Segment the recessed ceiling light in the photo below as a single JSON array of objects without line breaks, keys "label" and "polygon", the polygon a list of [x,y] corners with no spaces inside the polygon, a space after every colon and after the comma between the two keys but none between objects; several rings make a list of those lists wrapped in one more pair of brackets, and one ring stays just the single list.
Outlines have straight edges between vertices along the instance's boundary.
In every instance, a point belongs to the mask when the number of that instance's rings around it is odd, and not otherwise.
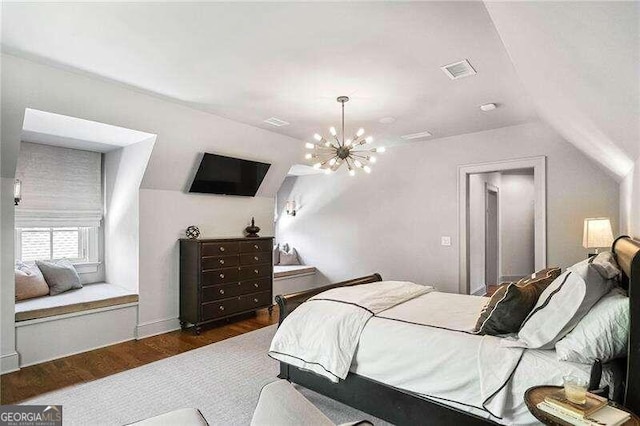
[{"label": "recessed ceiling light", "polygon": [[276,127],[280,127],[289,125],[290,123],[287,122],[283,120],[273,117],[270,118],[263,121],[266,123],[272,125]]},{"label": "recessed ceiling light", "polygon": [[395,122],[397,120],[393,117],[384,117],[379,120],[380,123],[385,124],[390,124]]},{"label": "recessed ceiling light", "polygon": [[420,139],[432,136],[431,132],[425,131],[423,132],[422,132],[411,134],[401,136],[401,138],[407,140]]},{"label": "recessed ceiling light", "polygon": [[496,104],[492,103],[488,103],[488,104],[481,105],[480,108],[482,111],[486,112],[494,110],[497,108]]},{"label": "recessed ceiling light", "polygon": [[476,70],[472,66],[467,59],[461,61],[443,66],[441,68],[448,77],[453,80],[468,76],[477,74]]}]

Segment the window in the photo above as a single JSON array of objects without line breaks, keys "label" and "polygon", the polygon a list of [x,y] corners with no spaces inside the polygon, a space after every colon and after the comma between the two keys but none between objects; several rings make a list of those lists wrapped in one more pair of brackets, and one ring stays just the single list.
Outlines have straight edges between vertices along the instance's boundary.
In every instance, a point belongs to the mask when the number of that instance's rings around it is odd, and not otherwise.
[{"label": "window", "polygon": [[30,228],[16,228],[16,259],[27,262],[38,260],[56,260],[65,258],[75,263],[88,262],[93,262],[97,260],[98,232],[98,227],[34,227]]}]

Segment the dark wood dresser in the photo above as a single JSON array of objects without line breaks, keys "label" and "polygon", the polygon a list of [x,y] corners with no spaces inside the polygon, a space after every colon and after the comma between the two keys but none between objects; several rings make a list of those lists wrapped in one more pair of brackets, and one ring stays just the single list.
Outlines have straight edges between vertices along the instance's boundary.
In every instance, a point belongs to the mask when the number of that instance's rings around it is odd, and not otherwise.
[{"label": "dark wood dresser", "polygon": [[201,331],[201,325],[267,307],[272,307],[273,269],[272,251],[273,237],[253,238],[199,239],[180,239],[180,322],[183,329],[190,325],[195,326],[196,335]]}]

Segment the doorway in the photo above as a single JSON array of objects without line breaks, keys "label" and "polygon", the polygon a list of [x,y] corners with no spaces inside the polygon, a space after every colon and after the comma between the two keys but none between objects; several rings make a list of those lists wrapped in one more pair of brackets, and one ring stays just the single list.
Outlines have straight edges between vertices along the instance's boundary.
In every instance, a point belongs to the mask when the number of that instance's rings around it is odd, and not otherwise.
[{"label": "doorway", "polygon": [[463,166],[459,166],[459,186],[460,274],[459,293],[484,295],[488,286],[499,284],[504,281],[513,281],[546,267],[546,157],[531,158]]},{"label": "doorway", "polygon": [[491,184],[485,183],[485,273],[485,285],[497,284],[499,280],[499,269],[500,271],[499,261],[500,257],[499,252],[500,239],[499,220],[499,207],[498,194],[499,188]]}]

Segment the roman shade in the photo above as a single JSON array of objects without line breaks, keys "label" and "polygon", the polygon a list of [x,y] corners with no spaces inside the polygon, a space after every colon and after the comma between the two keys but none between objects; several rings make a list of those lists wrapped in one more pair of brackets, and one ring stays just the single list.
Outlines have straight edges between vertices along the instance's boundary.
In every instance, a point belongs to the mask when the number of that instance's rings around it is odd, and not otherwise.
[{"label": "roman shade", "polygon": [[101,163],[101,153],[32,143],[22,142],[16,170],[16,179],[22,180],[22,200],[16,208],[16,228],[43,227],[63,227],[67,226],[94,227],[99,226],[102,218]]}]

